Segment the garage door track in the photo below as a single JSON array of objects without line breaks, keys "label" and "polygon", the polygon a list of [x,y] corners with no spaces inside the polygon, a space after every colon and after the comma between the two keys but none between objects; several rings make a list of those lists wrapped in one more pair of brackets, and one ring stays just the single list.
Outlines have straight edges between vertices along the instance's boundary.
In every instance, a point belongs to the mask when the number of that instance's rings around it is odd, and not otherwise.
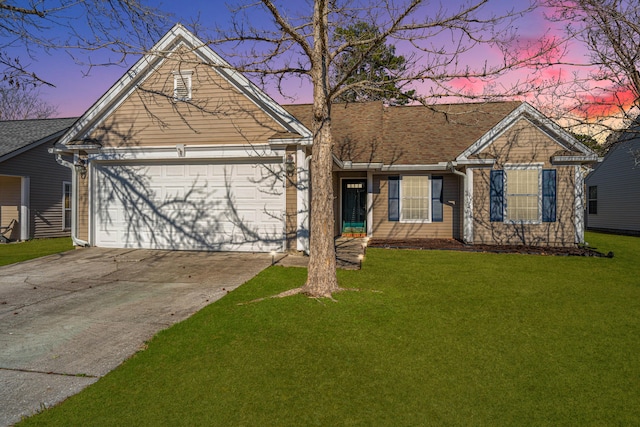
[{"label": "garage door track", "polygon": [[138,350],[156,333],[185,318],[239,286],[271,264],[271,257],[267,254],[198,252],[87,248],[41,258],[0,268],[0,403],[0,426],[9,425],[42,408],[51,406],[78,392],[113,369]]}]

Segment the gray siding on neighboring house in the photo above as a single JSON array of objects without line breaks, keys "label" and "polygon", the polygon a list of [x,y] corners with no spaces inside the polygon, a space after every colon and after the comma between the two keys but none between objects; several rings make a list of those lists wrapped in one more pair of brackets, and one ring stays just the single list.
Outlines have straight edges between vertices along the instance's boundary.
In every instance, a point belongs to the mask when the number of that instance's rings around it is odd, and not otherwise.
[{"label": "gray siding on neighboring house", "polygon": [[30,219],[29,230],[30,238],[40,238],[70,236],[70,230],[63,230],[63,209],[62,202],[64,181],[71,181],[71,170],[56,163],[55,156],[46,151],[54,145],[51,141],[40,145],[0,163],[0,175],[26,176],[30,177]]},{"label": "gray siding on neighboring house", "polygon": [[[640,233],[640,163],[637,166],[631,151],[640,149],[640,137],[629,141],[617,143],[607,154],[604,159],[586,179],[587,211],[587,228],[626,233]],[[597,214],[589,213],[588,205],[589,187],[597,185]]]}]

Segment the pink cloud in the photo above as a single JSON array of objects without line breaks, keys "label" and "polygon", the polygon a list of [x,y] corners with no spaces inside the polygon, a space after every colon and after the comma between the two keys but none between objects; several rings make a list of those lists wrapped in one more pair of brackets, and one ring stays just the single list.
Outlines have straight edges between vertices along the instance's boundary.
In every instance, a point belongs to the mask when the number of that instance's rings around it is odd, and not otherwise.
[{"label": "pink cloud", "polygon": [[632,106],[637,97],[634,91],[629,88],[622,88],[618,90],[612,89],[589,95],[583,97],[580,104],[577,108],[578,113],[585,118],[593,118],[610,116],[618,113],[622,110],[625,110]]}]

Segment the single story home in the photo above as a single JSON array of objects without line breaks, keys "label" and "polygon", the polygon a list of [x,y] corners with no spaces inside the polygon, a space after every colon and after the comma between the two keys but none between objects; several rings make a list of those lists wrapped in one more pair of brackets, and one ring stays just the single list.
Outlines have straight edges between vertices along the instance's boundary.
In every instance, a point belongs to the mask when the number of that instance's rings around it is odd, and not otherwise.
[{"label": "single story home", "polygon": [[596,166],[593,172],[586,177],[587,194],[587,228],[592,230],[633,235],[640,235],[640,127],[636,124],[627,131],[616,135],[602,162]]},{"label": "single story home", "polygon": [[[240,251],[307,251],[309,242],[310,163],[313,159],[310,105],[279,105],[181,25],[176,25],[60,138],[57,153],[74,155],[72,228],[75,244],[111,247]],[[598,156],[527,103],[515,102],[390,107],[378,102],[333,105],[332,114],[336,235],[369,236],[386,239],[451,238],[474,243],[572,246],[583,241],[584,200],[583,183],[584,166],[595,162]]]},{"label": "single story home", "polygon": [[48,153],[48,149],[52,147],[65,130],[69,128],[76,118],[0,121],[0,241],[69,236],[71,227],[71,171],[57,163],[55,158]]}]

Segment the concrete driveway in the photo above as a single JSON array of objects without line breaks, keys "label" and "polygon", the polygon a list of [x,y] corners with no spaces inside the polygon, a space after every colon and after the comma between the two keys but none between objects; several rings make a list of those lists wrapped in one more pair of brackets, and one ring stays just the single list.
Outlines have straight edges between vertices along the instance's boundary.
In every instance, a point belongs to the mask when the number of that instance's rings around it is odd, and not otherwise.
[{"label": "concrete driveway", "polygon": [[116,367],[138,350],[156,333],[185,318],[239,286],[271,264],[271,257],[267,254],[184,252],[87,248],[41,258],[0,268],[0,426],[10,425],[44,407],[49,407],[80,391]]}]

